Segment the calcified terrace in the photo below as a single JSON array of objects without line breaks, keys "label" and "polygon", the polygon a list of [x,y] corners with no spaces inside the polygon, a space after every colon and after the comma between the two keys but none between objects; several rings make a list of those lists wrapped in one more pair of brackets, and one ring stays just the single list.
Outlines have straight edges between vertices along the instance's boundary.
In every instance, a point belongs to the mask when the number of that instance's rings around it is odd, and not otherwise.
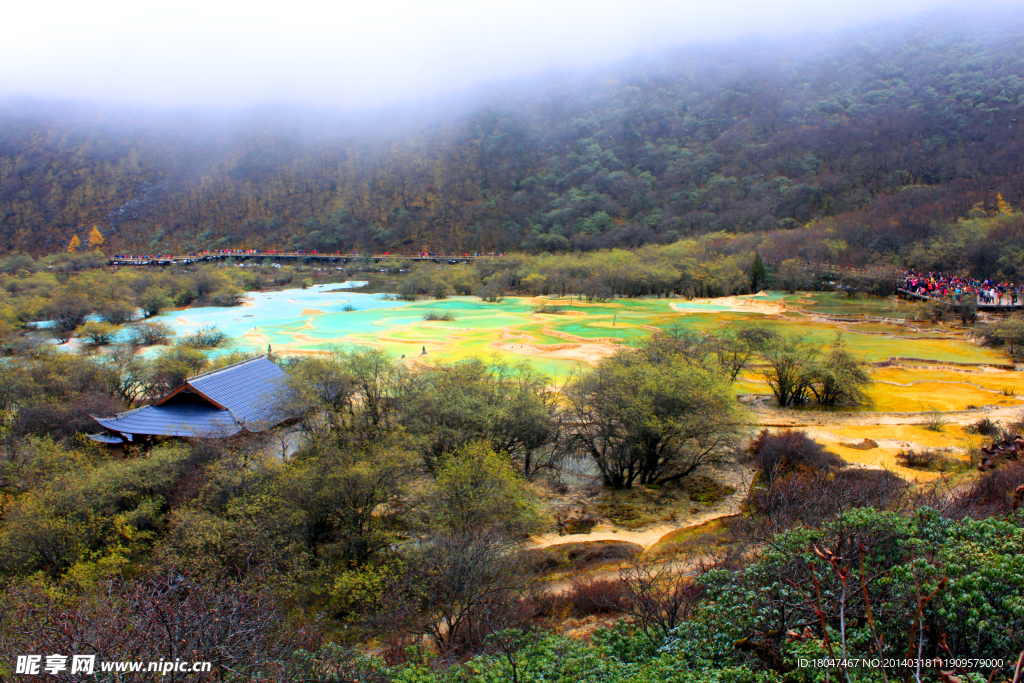
[{"label": "calcified terrace", "polygon": [[[510,297],[499,303],[487,303],[472,297],[402,302],[325,285],[308,289],[254,294],[250,305],[235,309],[200,308],[169,312],[162,317],[181,334],[200,324],[216,324],[235,339],[234,349],[272,349],[279,354],[314,354],[328,346],[359,344],[380,346],[410,361],[431,364],[453,362],[472,357],[496,357],[508,363],[527,361],[559,383],[580,363],[594,364],[623,346],[634,345],[655,331],[676,328],[697,332],[736,326],[763,325],[783,333],[798,333],[826,345],[841,331],[848,346],[872,363],[890,362],[890,367],[877,367],[873,403],[858,410],[897,412],[929,410],[962,410],[971,405],[1018,405],[1020,401],[1001,392],[1019,388],[1024,395],[1024,378],[1019,378],[1004,353],[975,344],[963,330],[913,321],[922,312],[918,305],[896,300],[850,300],[832,293],[764,294],[711,300],[657,299],[621,299],[596,304],[572,299]],[[768,394],[753,370],[736,385],[739,393]],[[423,320],[428,313],[449,314],[453,320]],[[540,305],[560,308],[558,313],[535,313]]]},{"label": "calcified terrace", "polygon": [[[402,302],[329,284],[299,290],[253,294],[249,304],[236,309],[200,308],[168,312],[162,317],[182,335],[198,325],[216,324],[236,340],[229,349],[263,351],[269,346],[282,355],[316,354],[331,346],[371,345],[385,348],[410,365],[448,363],[474,357],[514,364],[525,361],[551,378],[551,385],[559,385],[582,364],[594,364],[625,346],[635,345],[655,331],[675,328],[699,333],[728,327],[762,325],[785,334],[800,334],[824,347],[841,332],[848,347],[874,365],[867,403],[837,410],[777,410],[772,404],[770,389],[753,366],[734,385],[738,399],[751,408],[752,428],[802,428],[851,463],[870,468],[888,468],[913,481],[933,479],[942,473],[905,469],[895,456],[906,449],[944,449],[961,457],[981,442],[963,428],[984,416],[1005,421],[1016,418],[1024,404],[1024,379],[1003,352],[974,343],[966,329],[917,321],[925,317],[923,305],[898,299],[850,299],[834,293],[761,294],[709,300],[659,299],[622,299],[598,303],[567,299],[510,297],[497,304],[470,297]],[[943,412],[945,424],[938,433],[924,426],[935,411]],[[423,320],[430,311],[452,320]],[[536,313],[541,306],[559,309],[557,313]],[[877,445],[868,448],[855,447],[866,439]]]}]

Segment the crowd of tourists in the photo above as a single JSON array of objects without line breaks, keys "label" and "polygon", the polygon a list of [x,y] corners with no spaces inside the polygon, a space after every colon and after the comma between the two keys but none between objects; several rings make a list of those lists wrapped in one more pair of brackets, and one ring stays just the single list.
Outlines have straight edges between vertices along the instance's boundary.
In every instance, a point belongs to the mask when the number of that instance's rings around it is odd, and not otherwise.
[{"label": "crowd of tourists", "polygon": [[959,303],[972,295],[979,304],[991,304],[1016,306],[1019,302],[1019,289],[1014,283],[997,281],[990,279],[981,280],[974,278],[931,272],[924,274],[911,270],[904,273],[903,290],[927,297]]}]

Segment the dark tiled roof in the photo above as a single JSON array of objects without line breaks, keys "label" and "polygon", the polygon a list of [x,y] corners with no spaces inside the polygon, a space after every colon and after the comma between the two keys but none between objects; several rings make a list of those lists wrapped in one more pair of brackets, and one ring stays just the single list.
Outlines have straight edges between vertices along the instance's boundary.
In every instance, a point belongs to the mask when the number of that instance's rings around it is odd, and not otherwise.
[{"label": "dark tiled roof", "polygon": [[187,384],[232,412],[236,420],[246,425],[248,429],[256,431],[284,420],[285,414],[283,404],[287,390],[288,375],[264,355],[188,379]]},{"label": "dark tiled roof", "polygon": [[113,436],[109,436],[102,434],[88,434],[86,437],[96,442],[108,444],[120,444],[124,443],[124,438]]},{"label": "dark tiled roof", "polygon": [[242,428],[233,418],[229,410],[220,410],[211,406],[195,405],[148,406],[120,414],[112,418],[94,418],[102,426],[121,433],[187,437],[215,437],[230,436],[239,432]]},{"label": "dark tiled roof", "polygon": [[94,418],[101,426],[123,434],[148,434],[166,436],[204,436],[209,437],[230,436],[242,430],[260,431],[279,423],[287,418],[285,404],[288,375],[264,355],[191,378],[186,384],[200,394],[220,405],[223,409],[205,402],[171,402],[144,407],[123,413],[111,418]]}]

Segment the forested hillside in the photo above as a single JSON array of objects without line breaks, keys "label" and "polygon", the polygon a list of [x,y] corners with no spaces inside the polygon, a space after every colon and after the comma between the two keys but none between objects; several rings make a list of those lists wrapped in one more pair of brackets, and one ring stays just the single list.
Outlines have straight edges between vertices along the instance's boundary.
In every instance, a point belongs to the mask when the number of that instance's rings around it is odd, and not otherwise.
[{"label": "forested hillside", "polygon": [[794,242],[831,243],[833,255],[851,264],[908,255],[913,240],[923,239],[975,207],[995,210],[998,193],[1015,208],[1024,200],[1024,38],[1019,17],[982,22],[947,16],[831,40],[828,49],[774,45],[739,54],[734,48],[683,53],[601,74],[517,87],[516,91],[481,98],[479,107],[409,131],[324,133],[314,125],[271,124],[252,117],[237,125],[197,118],[172,124],[58,106],[8,105],[0,114],[0,250],[42,253],[63,249],[75,233],[84,239],[94,225],[104,234],[108,250],[157,252],[236,247],[382,251],[551,251],[639,245],[715,231],[752,232],[811,228]]}]

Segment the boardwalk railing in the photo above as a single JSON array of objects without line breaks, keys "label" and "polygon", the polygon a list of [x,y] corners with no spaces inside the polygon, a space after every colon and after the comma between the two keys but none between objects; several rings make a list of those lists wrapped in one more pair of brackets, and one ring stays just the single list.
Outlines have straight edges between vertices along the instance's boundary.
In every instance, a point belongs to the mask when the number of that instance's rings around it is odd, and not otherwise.
[{"label": "boardwalk railing", "polygon": [[[977,305],[979,310],[995,311],[1002,310],[1024,310],[1024,302],[1019,300],[1015,305],[1009,302],[1003,303],[1001,298],[999,303],[982,303],[979,298]],[[938,303],[953,307],[954,302],[944,299],[914,292],[900,288],[896,289],[900,296]]]},{"label": "boardwalk railing", "polygon": [[130,266],[161,266],[230,260],[262,260],[329,263],[370,262],[378,262],[390,260],[428,261],[438,263],[457,263],[501,258],[503,255],[481,254],[419,254],[413,255],[391,254],[358,254],[290,252],[279,252],[273,253],[261,252],[234,251],[230,252],[203,252],[184,255],[157,255],[135,256],[116,255],[109,258],[109,265]]}]

